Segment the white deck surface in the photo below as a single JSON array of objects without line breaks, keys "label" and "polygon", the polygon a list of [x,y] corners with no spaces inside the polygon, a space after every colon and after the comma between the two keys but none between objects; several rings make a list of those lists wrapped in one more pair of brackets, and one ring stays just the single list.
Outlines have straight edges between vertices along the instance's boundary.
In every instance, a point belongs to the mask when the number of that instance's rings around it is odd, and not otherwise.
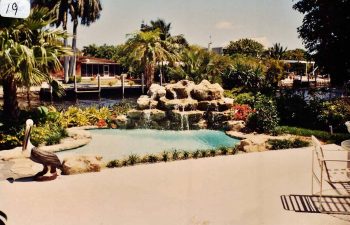
[{"label": "white deck surface", "polygon": [[0,182],[0,210],[6,213],[8,217],[7,225],[42,225],[74,225],[81,224],[86,225],[117,224],[126,225],[130,224],[169,225],[265,225],[337,225],[350,224],[345,216],[340,218],[329,215],[316,213],[300,213],[283,210],[280,195],[296,194],[305,195],[310,194],[311,166],[311,149],[288,150],[245,154],[240,155],[173,162],[114,169],[107,169],[99,173],[70,176],[60,176],[55,181],[45,182],[18,182],[10,183],[6,181]]}]

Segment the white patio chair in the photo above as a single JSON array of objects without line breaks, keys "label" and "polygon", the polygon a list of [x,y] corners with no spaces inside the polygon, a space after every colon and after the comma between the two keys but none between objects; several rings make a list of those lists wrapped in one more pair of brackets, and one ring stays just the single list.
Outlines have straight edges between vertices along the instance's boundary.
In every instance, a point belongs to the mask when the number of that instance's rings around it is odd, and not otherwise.
[{"label": "white patio chair", "polygon": [[[318,209],[320,212],[324,212],[321,201],[326,197],[350,197],[350,167],[349,169],[350,161],[348,158],[349,151],[343,150],[325,150],[321,144],[318,139],[312,136],[312,141],[314,145],[314,148],[312,156],[312,195],[318,196],[319,204]],[[331,187],[334,194],[326,194],[324,189],[326,182]],[[314,186],[315,181],[318,183],[320,188],[317,191]]]}]

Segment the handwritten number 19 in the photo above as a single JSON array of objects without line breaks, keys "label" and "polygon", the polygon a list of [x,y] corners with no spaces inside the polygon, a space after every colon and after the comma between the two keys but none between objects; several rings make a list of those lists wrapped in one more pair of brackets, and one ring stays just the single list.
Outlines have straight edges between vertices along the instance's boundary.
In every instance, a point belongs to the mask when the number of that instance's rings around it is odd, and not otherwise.
[{"label": "handwritten number 19", "polygon": [[[11,9],[14,11],[15,11],[15,15],[16,15],[18,10],[18,6],[17,3],[12,3]],[[9,10],[11,4],[8,4],[8,6],[6,12],[7,14]]]}]

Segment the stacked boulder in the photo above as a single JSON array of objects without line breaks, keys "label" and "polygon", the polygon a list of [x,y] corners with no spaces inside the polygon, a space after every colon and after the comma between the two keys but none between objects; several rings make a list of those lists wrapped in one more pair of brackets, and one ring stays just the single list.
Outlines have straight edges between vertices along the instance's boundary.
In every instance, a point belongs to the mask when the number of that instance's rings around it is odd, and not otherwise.
[{"label": "stacked boulder", "polygon": [[232,117],[234,112],[232,111],[233,99],[223,97],[224,89],[218,84],[212,84],[208,81],[204,80],[198,85],[191,81],[183,80],[174,84],[170,84],[164,87],[157,84],[153,84],[146,95],[141,96],[137,101],[137,109],[129,111],[123,123],[122,127],[127,128],[142,128],[165,129],[179,130],[184,129],[227,129],[232,126]]}]

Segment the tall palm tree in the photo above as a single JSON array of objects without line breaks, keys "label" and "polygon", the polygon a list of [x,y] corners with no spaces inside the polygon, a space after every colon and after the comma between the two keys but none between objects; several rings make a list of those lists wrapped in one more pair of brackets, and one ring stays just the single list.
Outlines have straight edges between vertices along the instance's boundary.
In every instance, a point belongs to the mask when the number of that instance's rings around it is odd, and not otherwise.
[{"label": "tall palm tree", "polygon": [[147,32],[148,31],[153,31],[158,29],[161,40],[165,40],[171,36],[170,31],[171,27],[171,23],[166,23],[165,20],[158,18],[158,19],[153,21],[153,20],[150,21],[150,25],[144,24],[141,25],[141,31]]},{"label": "tall palm tree", "polygon": [[177,53],[169,51],[171,43],[170,43],[165,40],[161,40],[159,30],[154,30],[156,31],[139,32],[129,35],[130,37],[126,43],[126,52],[128,52],[128,58],[132,61],[136,62],[144,68],[144,73],[147,87],[150,87],[154,79],[155,70],[157,63],[165,61],[171,62],[175,62],[179,58]]},{"label": "tall palm tree", "polygon": [[[33,0],[31,5],[38,6],[42,6],[47,7],[51,9],[55,9],[57,16],[57,20],[53,23],[58,27],[62,25],[62,29],[67,32],[68,16],[69,14],[73,23],[73,29],[72,48],[75,56],[77,49],[76,47],[77,43],[77,30],[79,22],[79,17],[81,20],[81,24],[88,26],[92,23],[96,21],[100,16],[100,12],[102,9],[101,5],[100,0]],[[64,58],[64,79],[67,83],[69,76],[73,76],[75,73],[76,58],[73,55],[71,59],[66,55]],[[68,45],[68,40],[67,36],[64,40],[64,46],[67,47]]]},{"label": "tall palm tree", "polygon": [[273,46],[268,49],[269,56],[274,59],[278,60],[282,59],[285,54],[287,50],[287,47],[283,47],[280,43],[275,43]]},{"label": "tall palm tree", "polygon": [[16,21],[9,26],[0,30],[0,60],[2,63],[0,69],[0,78],[3,86],[4,98],[4,103],[3,107],[4,113],[4,123],[11,124],[18,122],[19,116],[19,110],[17,98],[17,87],[22,86],[29,88],[32,85],[38,85],[45,81],[52,81],[48,71],[51,69],[57,69],[61,66],[59,57],[70,53],[69,49],[62,46],[61,40],[67,36],[64,31],[56,29],[48,29],[48,25],[53,22],[55,18],[50,17],[50,11],[46,8],[33,8],[30,17],[23,21]]},{"label": "tall palm tree", "polygon": [[75,74],[77,46],[77,30],[79,22],[79,17],[81,20],[81,24],[86,26],[90,26],[90,24],[94,22],[98,19],[100,18],[100,13],[102,10],[102,8],[100,0],[76,0],[74,1],[69,1],[71,2],[70,7],[70,11],[69,11],[71,15],[73,24],[73,30],[72,47],[74,54],[75,55],[71,57],[69,69],[70,67],[69,74],[70,76],[74,76]]}]

